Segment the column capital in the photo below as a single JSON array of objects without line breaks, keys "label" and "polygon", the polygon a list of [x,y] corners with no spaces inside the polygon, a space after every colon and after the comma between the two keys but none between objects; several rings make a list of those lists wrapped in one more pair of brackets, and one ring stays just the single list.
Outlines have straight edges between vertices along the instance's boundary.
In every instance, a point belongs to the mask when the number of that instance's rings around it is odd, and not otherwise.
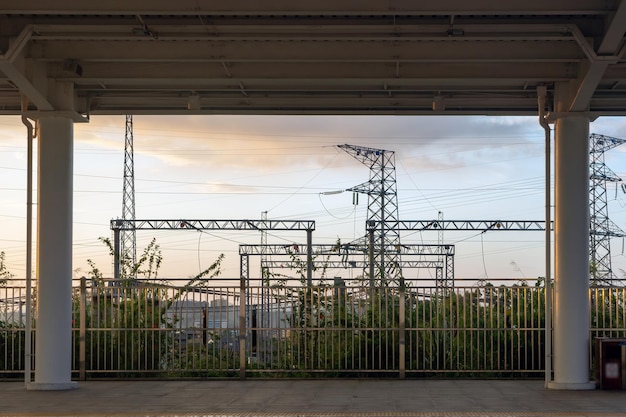
[{"label": "column capital", "polygon": [[89,123],[89,117],[81,114],[75,111],[69,110],[66,111],[62,110],[57,111],[28,111],[21,113],[31,119],[35,120],[39,120],[43,118],[66,118],[71,120],[76,123]]},{"label": "column capital", "polygon": [[591,122],[596,120],[600,115],[595,112],[550,112],[546,114],[545,118],[548,123],[555,123],[557,119],[570,118],[584,118]]}]

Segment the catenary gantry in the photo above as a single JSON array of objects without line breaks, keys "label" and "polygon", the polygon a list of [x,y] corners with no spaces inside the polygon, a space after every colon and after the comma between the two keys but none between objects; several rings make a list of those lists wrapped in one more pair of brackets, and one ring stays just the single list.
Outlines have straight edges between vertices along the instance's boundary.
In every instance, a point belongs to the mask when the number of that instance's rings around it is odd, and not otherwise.
[{"label": "catenary gantry", "polygon": [[[389,226],[403,231],[438,230],[495,231],[501,230],[504,231],[540,231],[545,230],[545,221],[527,220],[400,220],[393,223]],[[376,226],[376,222],[368,222],[367,226],[368,230],[374,230]]]},{"label": "catenary gantry", "polygon": [[[315,221],[309,220],[273,220],[263,219],[259,220],[243,219],[236,220],[232,219],[212,220],[182,219],[136,219],[132,220],[124,219],[116,219],[110,221],[110,226],[114,233],[114,250],[116,254],[120,254],[120,232],[124,230],[244,230],[265,231],[270,230],[293,231],[305,231],[308,247],[311,248],[312,240],[312,233],[315,229]],[[307,253],[307,277],[310,282],[312,279],[312,254],[309,249]],[[115,278],[119,278],[120,270],[119,256],[116,256],[114,271]]]},{"label": "catenary gantry", "polygon": [[247,219],[235,220],[231,219],[213,220],[165,219],[149,219],[143,220],[139,219],[133,220],[116,219],[111,221],[111,230],[180,230],[184,229],[199,230],[256,230],[307,231],[311,232],[315,230],[315,221],[311,220],[255,220]]},{"label": "catenary gantry", "polygon": [[[119,248],[119,232],[123,230],[243,230],[264,231],[271,230],[294,231],[307,231],[307,243],[248,245],[240,245],[239,252],[242,258],[240,266],[241,274],[248,276],[248,260],[243,258],[252,255],[266,256],[271,255],[291,255],[307,254],[307,282],[312,285],[313,255],[328,255],[345,256],[362,255],[367,259],[357,264],[367,266],[369,277],[375,277],[375,245],[351,243],[313,244],[311,234],[315,227],[315,221],[310,220],[226,219],[217,220],[187,219],[141,219],[133,220],[115,219],[110,222],[115,235],[115,248]],[[398,220],[387,226],[399,231],[422,230],[469,230],[486,232],[491,231],[538,231],[545,230],[545,222],[530,220]],[[454,245],[438,244],[396,244],[377,248],[400,255],[411,255],[416,256],[433,255],[441,257],[441,261],[432,264],[441,274],[437,280],[439,285],[446,287],[454,286]],[[367,221],[368,234],[371,242],[377,221]],[[428,265],[413,260],[402,264],[411,267],[424,267]],[[348,266],[347,260],[334,261],[339,266]],[[119,265],[116,265],[116,278],[119,278]],[[357,265],[356,261],[351,266]]]}]

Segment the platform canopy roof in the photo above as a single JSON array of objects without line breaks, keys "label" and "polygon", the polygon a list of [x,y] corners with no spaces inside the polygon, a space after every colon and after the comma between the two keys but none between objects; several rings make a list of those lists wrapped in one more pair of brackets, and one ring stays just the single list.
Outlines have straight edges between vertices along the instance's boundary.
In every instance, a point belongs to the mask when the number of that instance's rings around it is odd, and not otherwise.
[{"label": "platform canopy roof", "polygon": [[99,114],[471,114],[537,115],[537,86],[546,86],[549,96],[558,82],[567,82],[571,99],[567,111],[588,111],[596,115],[626,115],[626,60],[624,56],[624,35],[626,31],[626,0],[471,0],[232,0],[228,1],[178,0],[110,0],[100,1],[0,0],[0,114],[19,114],[28,98],[28,111],[68,111],[86,117]]}]

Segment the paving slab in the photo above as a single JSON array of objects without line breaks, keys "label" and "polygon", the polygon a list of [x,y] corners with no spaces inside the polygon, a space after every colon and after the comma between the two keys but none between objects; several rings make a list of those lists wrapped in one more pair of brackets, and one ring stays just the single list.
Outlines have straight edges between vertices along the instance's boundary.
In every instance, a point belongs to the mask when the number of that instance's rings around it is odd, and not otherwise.
[{"label": "paving slab", "polygon": [[626,417],[626,391],[566,391],[545,389],[543,381],[533,380],[353,380],[349,379],[315,380],[254,380],[133,381],[94,381],[78,382],[76,390],[62,391],[27,391],[22,382],[0,382],[0,416],[38,416],[157,417],[161,416],[252,417],[357,417],[435,417],[458,416],[530,417],[551,416]]}]

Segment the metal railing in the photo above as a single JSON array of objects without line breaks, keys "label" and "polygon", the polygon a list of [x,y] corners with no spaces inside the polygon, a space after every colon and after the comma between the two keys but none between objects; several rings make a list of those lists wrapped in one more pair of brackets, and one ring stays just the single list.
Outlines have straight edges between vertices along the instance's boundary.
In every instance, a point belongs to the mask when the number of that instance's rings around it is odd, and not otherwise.
[{"label": "metal railing", "polygon": [[[411,378],[437,376],[491,377],[541,377],[545,368],[545,292],[541,283],[504,282],[476,284],[445,289],[412,285],[405,288],[373,288],[341,283],[331,286],[250,286],[243,280],[235,286],[193,288],[142,282],[124,282],[94,285],[85,280],[73,290],[73,372],[76,379],[110,378],[305,377],[390,377]],[[19,377],[24,369],[25,289],[20,287],[1,287],[0,294],[0,377]],[[601,336],[626,337],[625,287],[590,288],[591,313],[590,341]],[[594,350],[590,347],[590,368]]]}]

